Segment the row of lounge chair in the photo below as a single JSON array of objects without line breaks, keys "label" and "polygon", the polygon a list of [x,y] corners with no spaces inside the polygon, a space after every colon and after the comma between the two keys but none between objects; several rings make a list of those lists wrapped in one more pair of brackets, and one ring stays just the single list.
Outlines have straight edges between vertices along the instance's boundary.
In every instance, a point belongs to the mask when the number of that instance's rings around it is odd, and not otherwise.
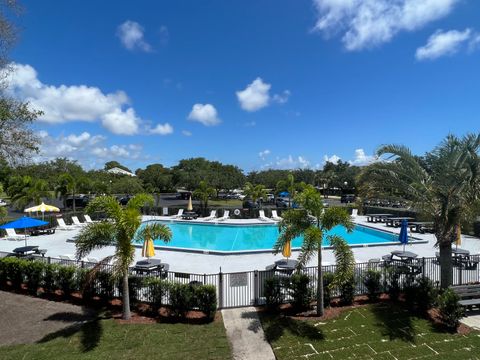
[{"label": "row of lounge chair", "polygon": [[[198,218],[198,220],[207,221],[224,221],[230,218],[230,210],[225,210],[222,217],[217,217],[217,210],[212,210],[209,216],[202,218]],[[272,215],[270,218],[266,217],[264,210],[259,210],[259,220],[267,222],[273,221],[277,222],[283,219],[278,215],[277,210],[272,210]],[[184,213],[184,209],[179,209],[177,214],[173,215],[168,217],[171,219],[178,219],[182,218]]]}]

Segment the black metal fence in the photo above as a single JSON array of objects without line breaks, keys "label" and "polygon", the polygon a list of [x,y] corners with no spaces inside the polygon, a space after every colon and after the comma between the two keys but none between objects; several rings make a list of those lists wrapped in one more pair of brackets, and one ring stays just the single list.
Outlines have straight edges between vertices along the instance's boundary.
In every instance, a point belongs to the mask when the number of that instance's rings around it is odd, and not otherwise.
[{"label": "black metal fence", "polygon": [[[260,270],[228,273],[200,274],[170,271],[166,272],[153,272],[146,275],[138,275],[132,267],[131,272],[132,276],[139,278],[145,277],[161,279],[172,283],[213,285],[217,290],[218,308],[231,308],[265,304],[265,297],[264,288],[266,279],[277,276],[282,277],[290,276],[288,273],[271,270]],[[355,295],[364,295],[368,292],[363,280],[366,273],[370,269],[378,271],[382,274],[382,290],[386,292],[390,274],[392,270],[401,270],[405,268],[405,263],[401,262],[388,263],[382,261],[378,262],[358,263],[355,266]],[[405,285],[409,277],[427,277],[438,287],[440,280],[440,266],[436,257],[416,258],[416,269],[420,269],[415,274],[400,271],[399,284],[401,288]],[[453,285],[460,285],[480,282],[480,255],[470,255],[470,265],[456,264],[453,268]],[[35,256],[33,260],[70,266],[74,266],[79,269],[88,269],[94,267],[96,263],[47,257]],[[134,297],[138,300],[148,302],[151,298],[150,287],[140,282],[140,286],[136,287]],[[318,274],[317,267],[308,267],[300,270],[309,276],[311,289],[314,295],[317,290],[317,278]],[[119,283],[114,283],[112,291],[112,296],[120,296],[121,291]],[[323,273],[335,273],[336,265],[322,266]],[[114,266],[107,264],[102,265],[101,271],[110,274]],[[12,254],[0,252],[0,257],[11,256]],[[334,290],[331,296],[338,296],[340,292]],[[102,287],[97,280],[95,287]],[[285,301],[289,300],[288,296],[285,296]],[[164,303],[168,305],[168,300]]]}]

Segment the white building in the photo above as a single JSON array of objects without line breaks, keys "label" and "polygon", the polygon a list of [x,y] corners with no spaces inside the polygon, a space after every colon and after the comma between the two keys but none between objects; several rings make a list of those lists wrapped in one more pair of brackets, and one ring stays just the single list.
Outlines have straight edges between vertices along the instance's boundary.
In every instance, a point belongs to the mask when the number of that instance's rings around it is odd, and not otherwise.
[{"label": "white building", "polygon": [[130,172],[117,167],[113,167],[115,168],[108,169],[107,172],[118,175],[126,175],[130,176],[135,177],[136,175]]}]

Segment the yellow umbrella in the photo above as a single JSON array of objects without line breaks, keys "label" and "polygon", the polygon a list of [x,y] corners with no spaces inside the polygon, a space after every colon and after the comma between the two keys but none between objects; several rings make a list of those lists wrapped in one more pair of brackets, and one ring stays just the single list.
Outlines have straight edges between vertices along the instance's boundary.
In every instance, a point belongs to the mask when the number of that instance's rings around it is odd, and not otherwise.
[{"label": "yellow umbrella", "polygon": [[191,211],[193,210],[192,199],[190,195],[187,207],[187,211]]},{"label": "yellow umbrella", "polygon": [[287,241],[284,246],[282,250],[282,255],[287,258],[289,258],[291,255],[291,242],[289,241]]},{"label": "yellow umbrella", "polygon": [[48,205],[43,202],[41,204],[36,206],[25,209],[24,212],[28,213],[37,212],[41,212],[42,214],[42,218],[44,217],[44,213],[47,212],[60,212],[60,209],[52,205]]},{"label": "yellow umbrella", "polygon": [[455,243],[457,247],[458,246],[461,245],[462,240],[461,235],[461,227],[459,226],[457,226],[456,237]]},{"label": "yellow umbrella", "polygon": [[146,238],[143,244],[142,251],[142,256],[145,257],[149,258],[154,256],[155,254],[153,240],[150,238]]}]

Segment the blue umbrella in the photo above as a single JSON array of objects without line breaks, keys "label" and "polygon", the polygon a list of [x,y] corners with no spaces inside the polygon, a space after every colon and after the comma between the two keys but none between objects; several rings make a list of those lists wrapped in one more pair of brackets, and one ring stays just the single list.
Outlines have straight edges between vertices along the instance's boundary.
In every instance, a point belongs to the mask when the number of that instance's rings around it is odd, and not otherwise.
[{"label": "blue umbrella", "polygon": [[49,224],[50,223],[40,220],[39,220],[24,216],[24,217],[21,218],[6,224],[0,226],[0,229],[11,229],[9,228],[18,229],[23,229],[25,233],[25,245],[27,245],[27,236],[25,230],[25,229],[35,227],[41,226]]},{"label": "blue umbrella", "polygon": [[405,252],[405,246],[408,242],[408,223],[406,219],[403,219],[401,223],[401,228],[399,236],[399,240],[402,245],[403,243],[404,249]]},{"label": "blue umbrella", "polygon": [[285,191],[281,192],[279,194],[280,197],[285,197],[289,196],[289,192]]}]

